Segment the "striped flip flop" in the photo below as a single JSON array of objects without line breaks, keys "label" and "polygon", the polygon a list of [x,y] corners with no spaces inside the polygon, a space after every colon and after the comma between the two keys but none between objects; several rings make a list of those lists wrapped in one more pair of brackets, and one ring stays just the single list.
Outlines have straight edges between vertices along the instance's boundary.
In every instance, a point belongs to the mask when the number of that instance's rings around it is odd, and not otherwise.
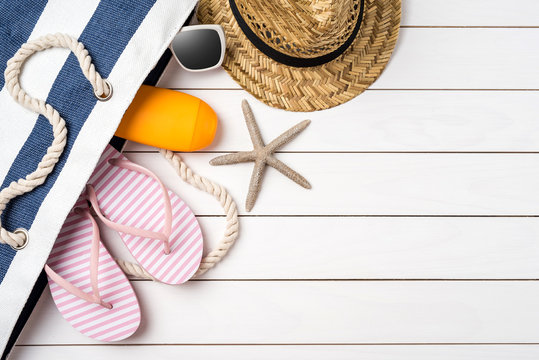
[{"label": "striped flip flop", "polygon": [[190,279],[198,269],[202,258],[203,244],[201,229],[193,213],[177,194],[167,189],[155,175],[147,169],[131,162],[112,147],[108,145],[87,185],[87,196],[100,219],[108,226],[116,230],[137,262],[152,276],[157,280],[169,284],[180,284]]},{"label": "striped flip flop", "polygon": [[124,339],[133,334],[139,326],[141,317],[138,301],[133,289],[125,275],[100,240],[99,228],[90,213],[85,197],[81,196],[66,219],[48,259],[45,269],[53,299],[57,307],[65,319],[77,330],[85,335],[97,340],[106,341],[116,341]]}]

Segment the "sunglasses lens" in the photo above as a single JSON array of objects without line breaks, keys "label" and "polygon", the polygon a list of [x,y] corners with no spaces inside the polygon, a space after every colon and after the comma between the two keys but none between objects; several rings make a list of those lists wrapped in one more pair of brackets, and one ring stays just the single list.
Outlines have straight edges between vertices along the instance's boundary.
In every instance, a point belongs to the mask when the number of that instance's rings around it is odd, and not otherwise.
[{"label": "sunglasses lens", "polygon": [[219,34],[216,30],[210,29],[199,29],[188,31],[182,31],[176,35],[172,43],[172,49],[175,55],[182,65],[188,69],[195,70],[200,70],[210,68],[218,64],[220,60],[222,51],[221,42]]}]

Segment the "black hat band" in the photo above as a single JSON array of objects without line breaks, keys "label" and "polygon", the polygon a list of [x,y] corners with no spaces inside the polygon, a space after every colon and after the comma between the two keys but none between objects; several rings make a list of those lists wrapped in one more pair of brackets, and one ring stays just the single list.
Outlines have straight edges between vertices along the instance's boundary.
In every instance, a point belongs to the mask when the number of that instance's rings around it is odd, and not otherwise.
[{"label": "black hat band", "polygon": [[237,6],[234,0],[229,0],[231,10],[239,26],[245,35],[254,46],[267,56],[276,61],[285,65],[296,67],[311,67],[321,65],[329,62],[335,59],[345,52],[351,45],[358,34],[363,17],[364,4],[364,0],[361,0],[360,10],[353,30],[350,35],[344,43],[336,49],[329,53],[317,57],[307,58],[294,57],[280,52],[268,45],[250,28],[241,15]]}]

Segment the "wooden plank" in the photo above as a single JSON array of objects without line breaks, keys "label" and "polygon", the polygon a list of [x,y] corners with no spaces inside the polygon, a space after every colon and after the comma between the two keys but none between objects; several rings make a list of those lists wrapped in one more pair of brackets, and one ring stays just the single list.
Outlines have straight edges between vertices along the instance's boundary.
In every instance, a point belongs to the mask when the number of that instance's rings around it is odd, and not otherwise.
[{"label": "wooden plank", "polygon": [[[371,89],[539,89],[539,47],[531,45],[539,43],[539,28],[516,29],[512,28],[485,29],[477,28],[405,28],[401,30],[397,46],[387,67],[378,80],[372,85]],[[160,81],[160,87],[179,88],[241,88],[221,69],[201,73],[185,72],[173,60]]]},{"label": "wooden plank", "polygon": [[[313,189],[305,190],[272,168],[267,169],[259,197],[251,215],[527,215],[539,215],[539,154],[426,154],[289,153],[276,156],[302,174],[312,183]],[[219,215],[223,212],[215,199],[182,182],[167,161],[158,153],[129,153],[128,158],[154,171],[168,186],[179,194],[198,215]],[[183,154],[187,163],[196,172],[219,182],[226,187],[239,204],[240,213],[245,214],[244,202],[252,170],[252,164],[243,164],[213,167],[208,164],[209,160],[220,154]]]},{"label": "wooden plank", "polygon": [[[539,111],[538,93],[534,92],[492,91],[477,92],[463,91],[370,91],[343,105],[327,110],[307,114],[289,112],[269,107],[255,99],[245,91],[225,90],[189,90],[185,92],[205,100],[217,113],[220,123],[214,143],[203,151],[229,151],[248,150],[252,147],[240,106],[242,98],[248,99],[258,121],[262,134],[268,142],[296,123],[307,118],[313,121],[304,133],[282,149],[282,151],[474,151],[539,151],[539,143],[535,134],[539,133],[539,123],[536,118]],[[126,151],[157,151],[144,145],[129,142]]]},{"label": "wooden plank", "polygon": [[404,0],[402,3],[402,15],[401,26],[539,26],[539,16],[537,16],[538,7],[536,0],[514,0],[509,4],[500,0],[476,0],[472,1],[462,0],[453,0],[449,2],[442,0]]},{"label": "wooden plank", "polygon": [[100,346],[19,346],[15,348],[10,358],[11,360],[42,359],[70,360],[75,358],[79,360],[92,360],[105,357],[118,360],[147,359],[151,358],[160,359],[176,359],[205,360],[212,358],[242,360],[308,359],[315,360],[325,360],[329,359],[350,360],[364,359],[377,360],[407,360],[411,359],[422,360],[490,360],[495,359],[534,360],[539,357],[539,345],[533,345],[265,345],[169,345],[155,346],[104,345]]},{"label": "wooden plank", "polygon": [[[226,258],[216,267],[204,275],[204,279],[443,279],[539,279],[539,218],[347,218],[307,217],[303,218],[261,217],[247,217],[240,220],[240,238]],[[215,247],[223,234],[224,218],[198,218],[203,231],[206,253]],[[115,231],[102,226],[102,238],[113,253],[123,259],[131,258],[125,246]]]},{"label": "wooden plank", "polygon": [[[133,283],[143,310],[143,324],[140,331],[124,342],[132,344],[237,344],[386,343],[538,343],[539,314],[536,310],[539,296],[539,281],[490,282],[462,281],[387,281],[267,282],[263,281],[215,282],[191,282],[177,287],[145,281]],[[52,302],[50,293],[46,291],[18,342],[23,345],[58,344],[89,344],[95,342],[74,330],[62,317]]]}]

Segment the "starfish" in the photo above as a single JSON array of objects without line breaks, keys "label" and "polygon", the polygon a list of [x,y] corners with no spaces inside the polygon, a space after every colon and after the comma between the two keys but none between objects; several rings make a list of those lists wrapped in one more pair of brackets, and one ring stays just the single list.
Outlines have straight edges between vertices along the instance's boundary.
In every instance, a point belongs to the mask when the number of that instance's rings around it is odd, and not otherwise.
[{"label": "starfish", "polygon": [[224,155],[215,158],[210,161],[210,165],[224,165],[248,162],[254,162],[254,167],[250,181],[249,190],[246,201],[246,211],[251,212],[261,187],[262,178],[266,165],[271,166],[298,184],[305,188],[310,189],[311,185],[306,179],[279,160],[274,157],[273,153],[294,138],[310,124],[310,120],[305,120],[297,124],[280,135],[268,144],[265,145],[251,109],[247,101],[243,99],[242,104],[242,109],[253,146],[253,150]]}]

